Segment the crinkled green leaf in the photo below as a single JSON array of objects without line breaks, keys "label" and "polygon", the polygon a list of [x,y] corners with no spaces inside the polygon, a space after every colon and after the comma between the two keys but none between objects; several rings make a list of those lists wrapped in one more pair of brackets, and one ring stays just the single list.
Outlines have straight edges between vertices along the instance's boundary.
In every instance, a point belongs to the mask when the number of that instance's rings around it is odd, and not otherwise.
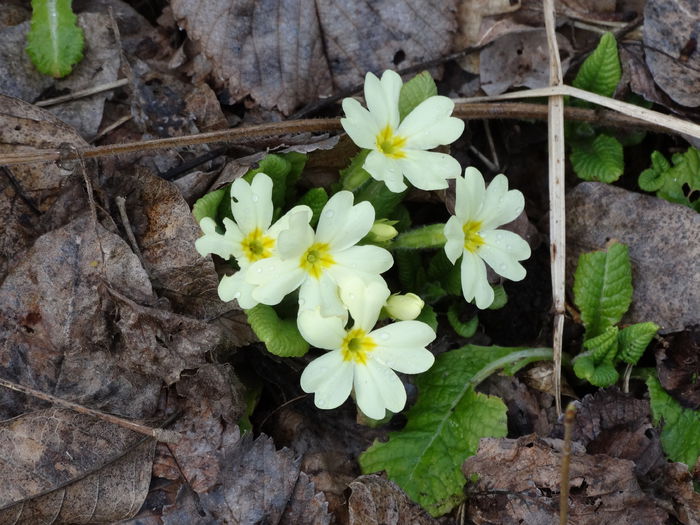
[{"label": "crinkled green leaf", "polygon": [[616,40],[612,33],[607,32],[602,36],[597,47],[591,54],[582,64],[573,82],[575,87],[605,96],[610,97],[614,94],[616,88],[621,78],[621,67],[618,55]]},{"label": "crinkled green leaf", "polygon": [[472,337],[478,328],[478,316],[475,315],[465,322],[460,319],[460,304],[454,303],[447,309],[447,319],[454,331],[460,336],[466,338]]},{"label": "crinkled green leaf", "polygon": [[412,290],[423,296],[422,290],[426,283],[426,273],[421,256],[418,252],[407,250],[401,250],[394,253],[395,266],[397,267],[399,279],[403,290]]},{"label": "crinkled green leaf", "polygon": [[[690,147],[686,152],[673,155],[672,159],[673,165],[658,151],[654,151],[651,156],[651,167],[643,171],[640,175],[638,181],[639,187],[645,191],[655,191],[657,196],[669,201],[687,206],[700,212],[700,201],[697,197],[700,190],[700,150]],[[691,196],[695,197],[691,202]]]},{"label": "crinkled green leaf", "polygon": [[581,313],[581,317],[586,330],[586,339],[590,339],[602,333],[609,327],[619,322],[622,317],[629,307],[632,297],[632,273],[627,246],[619,243],[614,243],[607,250],[581,254],[574,278],[574,301]]},{"label": "crinkled green leaf", "polygon": [[369,179],[356,190],[354,200],[356,203],[364,201],[370,202],[375,210],[375,219],[389,218],[396,207],[402,200],[406,192],[396,193],[389,190],[383,182],[373,179]]},{"label": "crinkled green leaf", "polygon": [[435,331],[437,331],[438,323],[437,316],[433,308],[429,304],[425,304],[419,315],[415,319],[416,321],[420,321],[425,323],[429,326]]},{"label": "crinkled green leaf", "polygon": [[663,429],[660,437],[662,446],[668,457],[673,461],[685,463],[691,470],[696,466],[700,452],[700,411],[684,408],[664,390],[656,377],[650,376],[646,382],[649,390],[652,414],[655,424],[663,423]]},{"label": "crinkled green leaf", "polygon": [[593,386],[601,387],[602,388],[614,385],[619,380],[619,374],[615,368],[614,365],[608,362],[604,362],[595,366],[593,372],[588,380]]},{"label": "crinkled green leaf", "polygon": [[217,220],[219,207],[224,200],[227,194],[227,188],[222,188],[220,189],[205,195],[196,201],[192,211],[196,221],[199,223],[203,218],[208,217]]},{"label": "crinkled green leaf", "polygon": [[455,265],[450,262],[445,253],[441,248],[429,261],[427,274],[430,279],[438,281],[448,294],[462,296],[461,284],[460,265]]},{"label": "crinkled green leaf", "polygon": [[266,346],[269,352],[275,355],[283,357],[299,357],[307,353],[309,346],[298,331],[296,320],[281,319],[273,307],[267,305],[260,304],[246,311],[248,322],[256,335]]},{"label": "crinkled green leaf", "polygon": [[488,308],[490,310],[497,310],[502,308],[506,305],[508,301],[508,297],[503,285],[497,285],[492,287],[494,292],[494,300]]},{"label": "crinkled green leaf", "polygon": [[399,109],[400,119],[402,120],[414,109],[422,102],[430,97],[438,94],[436,85],[430,74],[426,70],[411,79],[402,86],[399,98]]},{"label": "crinkled green leaf", "polygon": [[350,164],[345,168],[340,171],[340,180],[342,189],[350,191],[355,191],[371,178],[371,175],[365,170],[363,168],[364,163],[371,150],[360,150],[360,152],[352,158]]},{"label": "crinkled green leaf", "polygon": [[488,364],[519,349],[467,345],[440,355],[431,369],[416,379],[420,398],[407,414],[407,424],[403,430],[391,433],[387,442],[376,442],[360,456],[360,464],[364,473],[385,470],[390,479],[400,485],[412,499],[418,502],[434,516],[445,514],[462,500],[465,481],[460,469],[464,460],[476,452],[481,437],[504,437],[507,432],[505,405],[500,399],[475,392],[470,380]]},{"label": "crinkled green leaf", "polygon": [[600,134],[590,141],[580,140],[571,143],[571,152],[570,159],[574,170],[580,179],[610,183],[616,181],[623,174],[624,166],[623,147],[616,138],[605,134]]},{"label": "crinkled green leaf", "polygon": [[573,364],[574,374],[579,378],[590,382],[590,380],[594,373],[596,366],[594,358],[589,353],[578,355]]},{"label": "crinkled green leaf", "polygon": [[72,70],[73,66],[83,59],[84,38],[82,29],[77,25],[77,16],[72,12],[71,0],[32,0],[32,13],[31,26],[27,36],[27,45],[26,50],[32,62],[40,72],[58,78],[68,75]]},{"label": "crinkled green leaf", "polygon": [[619,357],[624,361],[632,365],[636,364],[643,354],[648,345],[656,334],[659,328],[659,326],[652,322],[647,322],[643,323],[638,323],[627,327],[620,331],[618,336],[619,346]]},{"label": "crinkled green leaf", "polygon": [[313,188],[307,191],[299,200],[297,204],[302,205],[306,205],[311,209],[313,214],[310,223],[311,226],[315,228],[323,208],[329,199],[327,192],[324,188],[318,187],[320,188]]},{"label": "crinkled green leaf", "polygon": [[595,337],[588,339],[584,342],[584,347],[590,351],[595,363],[612,362],[617,354],[618,346],[618,330],[617,326],[608,326],[604,332]]}]

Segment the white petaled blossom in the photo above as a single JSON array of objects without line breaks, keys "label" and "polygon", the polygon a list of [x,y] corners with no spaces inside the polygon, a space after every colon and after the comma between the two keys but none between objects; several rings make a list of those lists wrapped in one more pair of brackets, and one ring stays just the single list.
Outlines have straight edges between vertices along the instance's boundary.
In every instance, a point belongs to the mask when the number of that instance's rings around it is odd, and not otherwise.
[{"label": "white petaled blossom", "polygon": [[436,334],[427,324],[417,321],[402,321],[374,329],[381,308],[388,296],[388,292],[376,284],[365,286],[358,282],[353,291],[344,290],[342,297],[348,307],[354,323],[351,329],[345,329],[346,319],[337,316],[327,317],[321,316],[319,309],[301,311],[298,318],[298,327],[303,337],[311,344],[328,352],[310,363],[301,375],[301,388],[308,393],[313,393],[316,406],[323,409],[331,409],[340,406],[354,390],[355,400],[360,410],[371,419],[382,419],[387,409],[395,413],[403,409],[406,402],[406,392],[402,382],[394,371],[411,374],[424,372],[432,366],[435,357],[425,347],[435,339]]},{"label": "white petaled blossom", "polygon": [[385,71],[380,80],[370,72],[365,77],[364,91],[367,109],[363,108],[357,100],[350,98],[344,99],[342,106],[346,116],[341,119],[341,124],[349,136],[359,147],[371,150],[362,166],[372,177],[385,183],[391,192],[400,192],[405,189],[404,176],[416,187],[425,190],[447,189],[447,179],[455,178],[460,174],[461,168],[457,160],[447,154],[428,151],[440,145],[447,145],[457,140],[464,130],[464,121],[450,116],[454,107],[453,100],[443,96],[432,96],[420,103],[401,122],[399,112],[399,97],[402,85],[401,77],[393,71]]},{"label": "white petaled blossom", "polygon": [[490,306],[494,298],[494,292],[488,281],[485,263],[501,276],[514,281],[520,281],[526,276],[526,270],[518,261],[527,259],[531,253],[528,243],[515,233],[505,230],[498,230],[497,227],[510,222],[519,216],[524,208],[524,199],[522,193],[516,190],[508,190],[508,182],[506,177],[499,173],[486,188],[482,174],[476,169],[471,167],[466,169],[464,178],[460,177],[456,180],[456,193],[455,216],[450,217],[443,230],[446,238],[445,251],[447,256],[454,265],[461,255],[461,281],[464,298],[468,301],[474,299],[477,307],[483,309]]},{"label": "white petaled blossom", "polygon": [[348,282],[358,279],[367,285],[375,283],[387,288],[380,274],[392,267],[393,259],[388,250],[372,245],[355,246],[367,234],[374,223],[374,209],[368,201],[354,205],[352,192],[342,191],[331,197],[321,212],[316,233],[299,214],[289,217],[289,229],[280,233],[277,244],[277,253],[271,257],[253,263],[245,278],[255,287],[252,293],[254,299],[268,305],[278,304],[284,296],[298,288],[300,310],[320,307],[323,315],[347,316],[347,310],[340,298],[339,292],[349,286]]},{"label": "white petaled blossom", "polygon": [[199,222],[204,235],[195,242],[196,250],[203,256],[213,253],[225,259],[234,256],[241,270],[230,276],[223,276],[217,291],[223,301],[237,300],[240,307],[246,309],[254,307],[258,302],[252,296],[253,285],[245,280],[247,270],[252,263],[272,256],[276,251],[277,238],[281,231],[290,228],[290,218],[295,217],[293,223],[299,227],[309,223],[312,213],[308,206],[297,206],[288,212],[271,226],[273,213],[272,192],[273,183],[270,177],[263,173],[258,173],[250,184],[243,179],[238,179],[231,185],[231,209],[235,222],[228,218],[224,218],[225,233],[221,234],[216,231],[216,223],[213,219],[206,217]]}]

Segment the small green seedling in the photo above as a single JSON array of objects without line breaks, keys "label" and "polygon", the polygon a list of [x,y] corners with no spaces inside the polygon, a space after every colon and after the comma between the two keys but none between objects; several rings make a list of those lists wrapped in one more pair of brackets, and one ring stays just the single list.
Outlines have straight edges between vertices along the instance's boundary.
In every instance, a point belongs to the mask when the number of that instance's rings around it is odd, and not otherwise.
[{"label": "small green seedling", "polygon": [[583,346],[586,350],[574,359],[574,371],[578,378],[584,379],[596,386],[605,387],[615,384],[620,377],[616,365],[621,361],[627,364],[627,378],[631,369],[638,361],[659,328],[654,322],[637,323],[620,329],[617,325],[630,306],[632,298],[632,271],[627,246],[619,243],[613,243],[604,251],[585,253],[580,256],[574,279],[574,290],[575,302],[581,313],[581,318],[586,329]]},{"label": "small green seedling", "polygon": [[69,74],[77,63],[83,59],[84,40],[83,31],[77,24],[77,17],[72,11],[71,0],[32,0],[32,13],[31,26],[27,36],[27,45],[26,49],[34,66],[42,73],[57,78],[61,78]]},{"label": "small green seedling", "polygon": [[655,192],[657,196],[671,202],[681,204],[700,212],[700,169],[700,150],[691,147],[685,152],[672,155],[672,165],[661,152],[655,151],[651,154],[651,167],[643,171],[640,175],[638,181],[640,188],[645,191]]}]

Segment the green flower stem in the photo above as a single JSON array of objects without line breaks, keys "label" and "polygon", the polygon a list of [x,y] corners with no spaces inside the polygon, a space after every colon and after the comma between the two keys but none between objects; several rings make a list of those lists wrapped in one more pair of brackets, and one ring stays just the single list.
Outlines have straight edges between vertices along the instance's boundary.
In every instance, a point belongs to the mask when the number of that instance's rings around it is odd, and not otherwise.
[{"label": "green flower stem", "polygon": [[541,360],[553,360],[553,352],[551,348],[532,348],[511,353],[499,359],[492,361],[473,376],[470,381],[471,385],[475,388],[483,381],[498,370],[510,364],[518,361],[522,359],[535,358],[541,358]]},{"label": "green flower stem", "polygon": [[443,232],[445,224],[433,224],[402,233],[397,237],[391,247],[393,249],[438,249],[443,247],[446,243],[446,239]]}]

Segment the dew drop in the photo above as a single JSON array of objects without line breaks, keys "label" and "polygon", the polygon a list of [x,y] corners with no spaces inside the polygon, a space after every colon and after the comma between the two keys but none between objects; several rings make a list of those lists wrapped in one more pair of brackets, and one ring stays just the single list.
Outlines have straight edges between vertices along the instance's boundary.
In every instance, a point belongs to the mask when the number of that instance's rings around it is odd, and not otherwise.
[{"label": "dew drop", "polygon": [[512,251],[512,246],[511,244],[507,244],[506,247],[506,249],[510,251],[511,249]]},{"label": "dew drop", "polygon": [[501,269],[502,271],[506,269],[506,265],[504,264],[500,264],[499,267],[500,271]]},{"label": "dew drop", "polygon": [[256,273],[262,273],[262,268],[258,267],[256,270]]},{"label": "dew drop", "polygon": [[254,202],[258,202],[259,198],[257,194],[253,194],[252,197],[252,201]]},{"label": "dew drop", "polygon": [[237,299],[241,297],[241,292],[239,291],[234,294],[234,298]]},{"label": "dew drop", "polygon": [[379,334],[379,338],[384,341],[388,340],[390,338],[389,334],[383,332]]},{"label": "dew drop", "polygon": [[302,306],[305,304],[305,300],[300,298],[298,303],[301,307]]},{"label": "dew drop", "polygon": [[328,218],[332,218],[334,215],[334,211],[332,210],[328,210],[324,212],[324,215]]}]

